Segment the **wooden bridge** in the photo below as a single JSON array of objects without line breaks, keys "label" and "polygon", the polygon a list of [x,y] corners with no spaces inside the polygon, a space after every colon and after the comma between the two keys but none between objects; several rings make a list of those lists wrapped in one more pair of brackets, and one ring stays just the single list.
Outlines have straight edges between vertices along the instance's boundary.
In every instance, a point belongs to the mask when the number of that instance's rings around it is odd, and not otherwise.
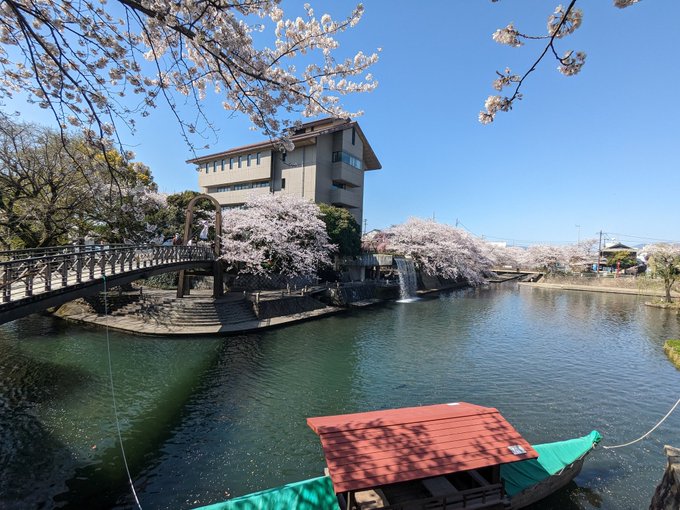
[{"label": "wooden bridge", "polygon": [[[200,269],[207,273],[221,275],[215,255],[209,246],[95,245],[69,245],[65,246],[0,252],[0,324],[85,296],[95,294],[104,288],[104,282],[110,287],[126,284],[138,279],[166,272]],[[221,289],[221,279],[215,278],[215,294],[219,296]]]}]

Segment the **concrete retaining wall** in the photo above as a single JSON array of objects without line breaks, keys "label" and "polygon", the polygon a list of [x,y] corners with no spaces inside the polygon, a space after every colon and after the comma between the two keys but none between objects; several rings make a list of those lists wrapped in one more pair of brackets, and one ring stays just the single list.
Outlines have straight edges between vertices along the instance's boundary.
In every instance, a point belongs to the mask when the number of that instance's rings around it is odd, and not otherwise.
[{"label": "concrete retaining wall", "polygon": [[253,303],[256,316],[261,320],[275,317],[292,315],[319,309],[326,308],[325,304],[309,296],[286,296],[278,299],[266,300],[261,300],[257,303]]}]

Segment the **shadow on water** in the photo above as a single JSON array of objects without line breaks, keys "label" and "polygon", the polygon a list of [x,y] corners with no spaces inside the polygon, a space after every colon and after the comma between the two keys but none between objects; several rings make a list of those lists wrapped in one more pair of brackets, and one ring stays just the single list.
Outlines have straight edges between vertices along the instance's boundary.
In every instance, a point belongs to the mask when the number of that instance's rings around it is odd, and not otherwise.
[{"label": "shadow on water", "polygon": [[[103,332],[78,327],[43,317],[14,322],[0,329],[0,508],[109,508],[130,491],[117,436],[108,376],[107,349]],[[111,335],[111,349],[119,416],[127,460],[133,475],[155,456],[180,419],[184,405],[207,368],[215,361],[220,339],[185,340],[181,341]]]},{"label": "shadow on water", "polygon": [[[73,392],[79,387],[87,384],[91,379],[87,372],[74,367],[66,367],[47,361],[32,360],[0,349],[0,472],[0,503],[3,508],[25,508],[43,503],[45,495],[38,489],[48,481],[55,480],[71,462],[72,454],[67,446],[55,437],[36,415],[35,408],[57,400]],[[14,485],[13,480],[22,480],[21,486]],[[34,488],[28,493],[24,493],[26,486]]]}]

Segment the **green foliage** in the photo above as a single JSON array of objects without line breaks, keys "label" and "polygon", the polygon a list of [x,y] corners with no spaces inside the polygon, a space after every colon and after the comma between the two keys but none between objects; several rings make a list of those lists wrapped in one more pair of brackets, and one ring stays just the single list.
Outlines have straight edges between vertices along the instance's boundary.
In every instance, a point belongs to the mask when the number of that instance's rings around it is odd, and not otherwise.
[{"label": "green foliage", "polygon": [[170,272],[152,276],[144,280],[144,285],[152,288],[165,289],[173,289],[177,287],[179,276],[179,272]]},{"label": "green foliage", "polygon": [[163,207],[164,199],[158,195],[149,168],[142,164],[130,161],[127,156],[111,149],[105,152],[90,145],[82,138],[69,136],[35,124],[18,123],[4,116],[0,116],[0,243],[3,248],[29,248],[59,245],[83,239],[88,236],[101,237],[110,242],[149,240],[152,229],[145,215]]},{"label": "green foliage", "polygon": [[607,262],[610,267],[616,267],[618,261],[620,263],[620,268],[624,269],[635,266],[637,263],[636,258],[632,256],[630,252],[624,250],[622,251],[617,251],[611,256],[607,257]]},{"label": "green foliage", "polygon": [[667,346],[678,354],[680,355],[680,339],[670,339],[665,342],[665,346]]},{"label": "green foliage", "polygon": [[664,344],[664,351],[667,356],[670,360],[676,367],[676,368],[680,369],[680,340],[674,339],[668,339]]},{"label": "green foliage", "polygon": [[361,250],[361,229],[359,224],[348,210],[330,205],[326,204],[319,204],[319,208],[322,214],[321,218],[326,225],[326,229],[331,242],[338,246],[338,254],[342,256],[351,256],[358,255]]},{"label": "green foliage", "polygon": [[[187,209],[189,202],[201,193],[195,191],[187,190],[182,192],[176,193],[167,197],[167,209],[163,212],[164,216],[161,224],[164,237],[171,237],[176,232],[183,236]],[[211,221],[211,226],[209,232],[209,239],[214,239],[214,230],[212,217],[215,207],[209,199],[202,199],[197,201],[194,207],[194,212],[193,219],[194,225],[201,221],[206,220]]]}]

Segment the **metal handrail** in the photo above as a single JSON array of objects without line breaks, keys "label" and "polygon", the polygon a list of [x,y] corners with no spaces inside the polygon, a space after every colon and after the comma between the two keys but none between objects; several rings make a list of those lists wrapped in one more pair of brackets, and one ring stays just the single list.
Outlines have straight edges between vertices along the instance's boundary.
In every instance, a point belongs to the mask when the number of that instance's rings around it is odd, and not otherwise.
[{"label": "metal handrail", "polygon": [[50,255],[71,253],[85,251],[89,251],[123,247],[130,247],[131,245],[113,243],[104,245],[98,244],[74,244],[50,247],[32,248],[28,248],[17,250],[8,250],[0,251],[0,261],[9,261]]},{"label": "metal handrail", "polygon": [[[98,249],[92,247],[97,245],[64,246],[62,253],[54,250],[48,255],[35,250],[31,253],[41,253],[41,255],[27,258],[17,258],[6,261],[0,261],[0,302],[5,303],[43,293],[99,279],[105,276],[116,275],[135,270],[183,262],[214,260],[214,254],[209,246],[167,246],[145,245],[138,246],[124,245],[111,245]],[[88,249],[77,249],[84,247]]]}]

